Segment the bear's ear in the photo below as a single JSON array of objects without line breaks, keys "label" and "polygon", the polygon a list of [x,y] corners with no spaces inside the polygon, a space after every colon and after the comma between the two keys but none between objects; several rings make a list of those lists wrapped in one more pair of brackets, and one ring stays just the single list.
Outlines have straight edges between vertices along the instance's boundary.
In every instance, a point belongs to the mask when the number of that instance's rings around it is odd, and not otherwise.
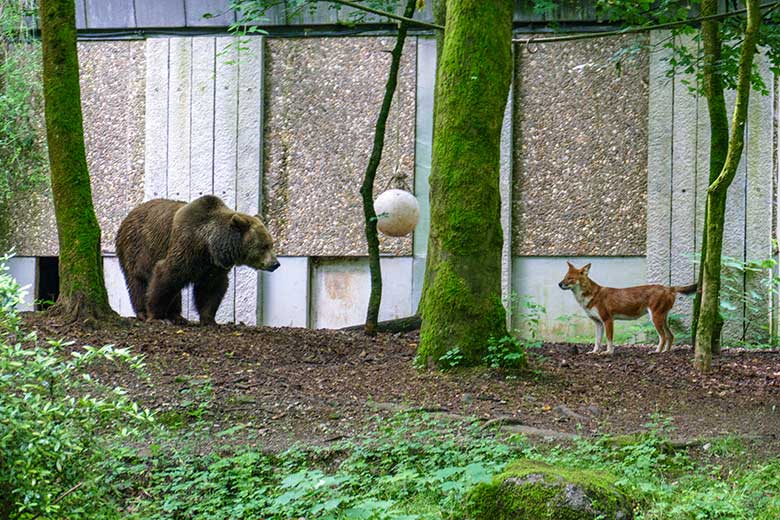
[{"label": "bear's ear", "polygon": [[230,222],[232,227],[234,227],[242,232],[244,232],[251,227],[251,221],[246,216],[239,213],[235,213],[232,217]]}]

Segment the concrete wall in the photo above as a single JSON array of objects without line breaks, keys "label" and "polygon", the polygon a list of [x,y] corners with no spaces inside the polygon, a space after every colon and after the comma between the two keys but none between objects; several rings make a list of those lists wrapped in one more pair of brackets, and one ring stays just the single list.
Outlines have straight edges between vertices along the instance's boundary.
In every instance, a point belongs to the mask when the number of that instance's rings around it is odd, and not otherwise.
[{"label": "concrete wall", "polygon": [[645,251],[647,168],[647,116],[648,110],[647,53],[640,53],[636,59],[626,61],[619,71],[610,61],[617,52],[628,46],[646,44],[645,36],[623,36],[571,42],[543,44],[536,53],[517,52],[514,147],[513,220],[513,253],[517,256],[602,256],[643,255]]},{"label": "concrete wall", "polygon": [[[91,175],[93,201],[102,233],[102,249],[112,253],[114,238],[119,224],[129,210],[143,200],[144,151],[145,89],[146,68],[145,61],[145,43],[140,41],[114,41],[110,42],[78,42],[81,96],[88,167]],[[26,193],[10,203],[12,219],[9,236],[0,237],[0,250],[13,248],[19,256],[55,256],[59,253],[51,192],[47,188],[36,194]],[[42,111],[40,116],[41,142],[45,141],[43,115]]]},{"label": "concrete wall", "polygon": [[[217,319],[275,326],[337,327],[359,323],[364,316],[369,286],[362,235],[362,211],[357,195],[380,101],[392,38],[292,39],[251,38],[239,56],[229,36],[152,38],[145,41],[81,43],[82,85],[88,152],[98,215],[104,234],[104,264],[111,303],[122,315],[132,313],[112,245],[118,221],[140,200],[161,197],[189,200],[212,192],[240,211],[263,213],[279,243],[282,267],[271,275],[240,267],[231,273],[231,285]],[[503,127],[501,156],[502,222],[505,237],[503,294],[529,294],[548,309],[541,328],[548,340],[590,335],[590,326],[571,296],[556,289],[568,258],[578,264],[593,261],[593,279],[612,287],[652,282],[690,284],[701,225],[708,141],[705,102],[687,92],[685,74],[667,78],[664,51],[642,52],[618,74],[608,59],[633,39],[622,38],[542,46],[536,55],[516,50],[515,76]],[[429,229],[428,199],[436,54],[433,39],[412,36],[406,49],[376,192],[395,182],[416,193],[422,213],[413,237],[383,241],[385,288],[381,318],[399,317],[415,312],[422,288]],[[739,258],[762,258],[770,255],[776,174],[773,168],[775,81],[767,81],[772,95],[752,97],[743,169],[732,187],[726,249]],[[13,241],[22,256],[14,269],[24,281],[36,273],[34,257],[58,253],[50,199],[44,194],[16,209]],[[187,294],[184,312],[191,319],[197,319]],[[728,326],[737,337],[745,331],[742,322]],[[667,35],[654,32],[648,41],[655,45]],[[766,322],[768,308],[750,322]],[[767,63],[759,62],[769,80]]]},{"label": "concrete wall", "polygon": [[[660,48],[651,54],[649,83],[650,91],[648,166],[647,269],[649,282],[677,285],[691,284],[697,277],[697,262],[700,252],[708,179],[710,135],[706,100],[691,90],[688,85],[696,86],[696,77],[682,72],[667,77],[669,50]],[[744,152],[737,173],[729,189],[724,234],[724,254],[739,261],[768,259],[772,256],[774,191],[778,177],[773,168],[774,113],[777,94],[774,90],[775,80],[765,57],[757,56],[757,64],[769,91],[767,96],[751,91]],[[724,331],[728,337],[739,339],[757,332],[769,319],[769,297],[765,304],[746,317],[741,306],[733,313],[734,319],[727,322]],[[650,44],[656,44],[672,36],[666,32],[653,32]],[[691,315],[691,302],[679,303],[679,311],[687,317]],[[730,117],[733,110],[734,92],[729,91],[726,97]],[[745,279],[737,282],[739,291],[756,283]],[[695,50],[696,42],[689,37],[680,41]]]}]

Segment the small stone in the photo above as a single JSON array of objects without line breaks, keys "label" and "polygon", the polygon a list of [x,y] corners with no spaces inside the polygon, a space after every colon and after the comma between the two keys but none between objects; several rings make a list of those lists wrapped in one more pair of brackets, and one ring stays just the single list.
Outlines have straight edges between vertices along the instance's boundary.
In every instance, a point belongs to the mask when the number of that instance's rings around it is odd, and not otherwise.
[{"label": "small stone", "polygon": [[602,411],[598,406],[594,405],[590,405],[585,409],[593,416],[598,417],[602,415]]}]

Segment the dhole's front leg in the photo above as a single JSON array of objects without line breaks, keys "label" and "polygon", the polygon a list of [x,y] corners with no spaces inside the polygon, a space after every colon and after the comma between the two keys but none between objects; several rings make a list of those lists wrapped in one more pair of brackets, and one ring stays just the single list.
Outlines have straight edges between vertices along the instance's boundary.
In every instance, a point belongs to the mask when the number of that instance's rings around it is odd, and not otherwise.
[{"label": "dhole's front leg", "polygon": [[606,354],[610,355],[614,353],[613,335],[614,329],[613,330],[614,322],[611,317],[603,321],[606,329],[607,343],[607,349]]},{"label": "dhole's front leg", "polygon": [[604,330],[604,326],[602,322],[598,320],[594,319],[593,320],[596,329],[595,342],[594,349],[589,353],[594,354],[598,353],[601,347],[603,336]]}]

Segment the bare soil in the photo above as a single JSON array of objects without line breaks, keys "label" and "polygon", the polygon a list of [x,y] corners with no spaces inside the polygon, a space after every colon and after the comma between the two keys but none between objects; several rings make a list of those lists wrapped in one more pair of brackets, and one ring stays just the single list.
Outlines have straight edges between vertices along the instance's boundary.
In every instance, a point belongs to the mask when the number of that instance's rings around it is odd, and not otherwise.
[{"label": "bare soil", "polygon": [[160,412],[163,420],[187,419],[201,413],[225,428],[237,422],[249,423],[266,449],[280,449],[297,442],[320,444],[350,436],[366,427],[377,416],[402,408],[421,408],[486,419],[505,417],[528,426],[586,435],[641,432],[654,415],[672,418],[677,439],[695,439],[727,435],[756,437],[764,449],[775,451],[780,445],[780,351],[725,350],[711,374],[702,376],[691,368],[692,348],[678,346],[669,353],[654,355],[650,346],[621,346],[613,356],[587,355],[589,347],[566,344],[547,344],[532,353],[531,370],[518,374],[499,370],[475,369],[441,372],[415,369],[412,365],[418,334],[383,334],[371,339],[358,332],[224,325],[217,327],[181,326],[125,320],[96,331],[76,325],[60,326],[54,319],[38,313],[24,315],[28,328],[38,330],[41,337],[75,340],[76,346],[114,344],[144,354],[150,378],[145,382],[123,366],[111,365],[96,368],[96,375],[104,382],[125,387],[138,402]]}]

